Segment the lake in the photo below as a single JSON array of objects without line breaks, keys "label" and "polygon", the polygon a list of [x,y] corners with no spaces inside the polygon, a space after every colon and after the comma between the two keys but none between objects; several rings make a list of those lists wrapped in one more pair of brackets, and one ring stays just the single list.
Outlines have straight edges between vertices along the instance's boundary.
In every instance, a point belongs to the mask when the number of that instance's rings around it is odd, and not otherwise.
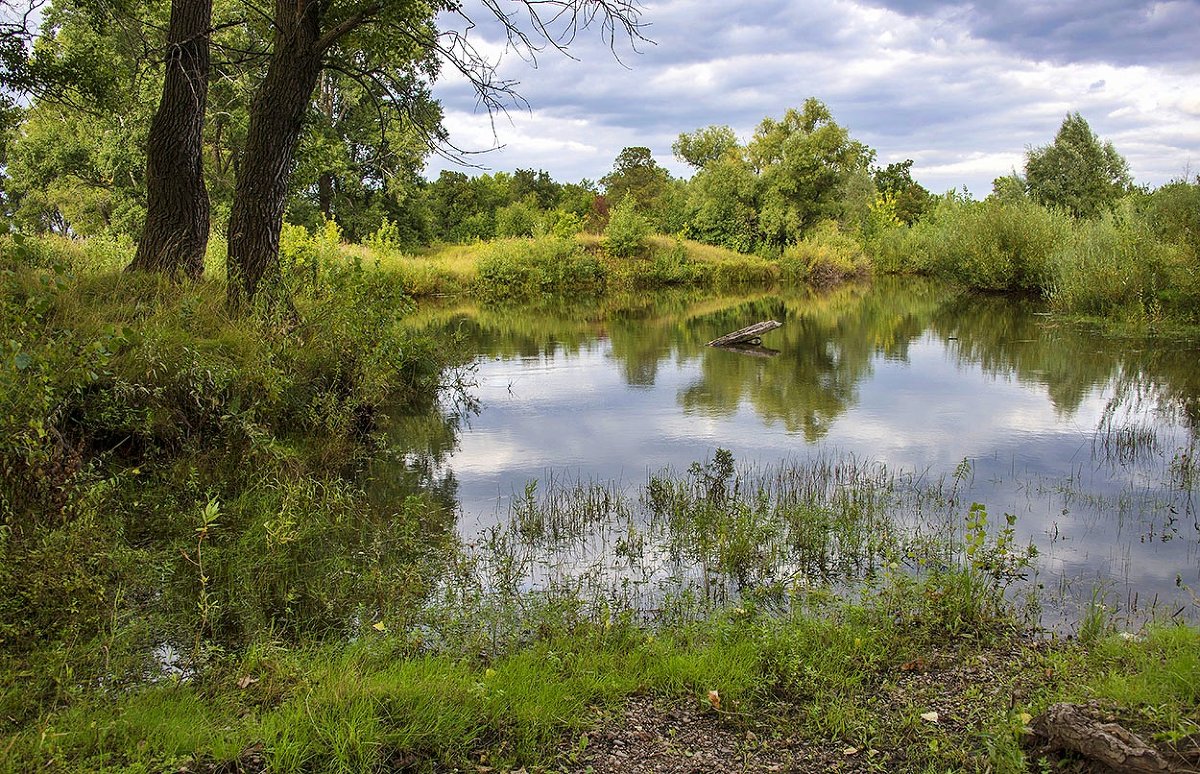
[{"label": "lake", "polygon": [[[1036,300],[964,294],[933,282],[887,279],[825,293],[753,291],[734,296],[670,293],[542,305],[431,304],[419,310],[418,323],[460,338],[476,356],[465,389],[468,404],[446,415],[397,418],[391,433],[404,444],[406,465],[443,493],[467,544],[511,519],[513,503],[566,488],[596,487],[633,494],[666,469],[682,477],[693,463],[711,461],[718,448],[730,450],[739,468],[760,472],[841,460],[890,480],[904,524],[962,524],[973,501],[986,506],[994,533],[1012,513],[1016,543],[1036,545],[1038,554],[1025,585],[1040,587],[1045,622],[1074,619],[1082,605],[1101,600],[1117,618],[1200,617],[1194,589],[1200,589],[1200,518],[1197,507],[1196,429],[1200,426],[1200,351],[1195,342],[1151,342],[1105,337],[1049,316]],[[768,318],[783,322],[753,354],[705,347],[707,340]],[[903,492],[932,489],[955,496],[914,500]],[[609,542],[592,540],[592,553],[609,551]]]}]

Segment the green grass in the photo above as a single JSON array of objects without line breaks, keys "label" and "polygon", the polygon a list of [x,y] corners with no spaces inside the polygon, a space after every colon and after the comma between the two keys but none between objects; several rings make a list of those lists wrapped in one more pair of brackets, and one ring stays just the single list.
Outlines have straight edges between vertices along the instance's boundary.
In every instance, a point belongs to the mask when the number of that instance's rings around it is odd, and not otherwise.
[{"label": "green grass", "polygon": [[[428,492],[375,501],[363,483],[372,464],[390,460],[382,435],[392,409],[417,407],[434,397],[457,361],[453,343],[436,345],[410,318],[414,266],[429,262],[424,287],[487,292],[482,283],[539,294],[664,284],[705,287],[787,279],[787,264],[658,236],[644,255],[618,261],[589,239],[511,240],[415,257],[350,249],[329,230],[289,234],[285,278],[294,293],[296,315],[228,316],[220,278],[181,284],[114,271],[128,259],[130,243],[5,242],[0,302],[0,514],[0,770],[163,771],[196,757],[223,763],[258,745],[274,771],[360,771],[392,766],[554,766],[579,733],[638,693],[708,705],[708,691],[718,691],[727,723],[757,718],[810,738],[913,752],[914,769],[1015,768],[1014,709],[983,694],[965,696],[973,719],[966,733],[928,728],[918,716],[938,693],[903,687],[907,664],[922,658],[945,670],[992,653],[1020,629],[1004,589],[1026,558],[984,509],[957,502],[941,483],[907,495],[913,508],[944,502],[954,529],[908,544],[889,521],[894,488],[886,470],[827,460],[764,472],[739,470],[726,452],[681,474],[661,473],[634,496],[597,487],[537,488],[481,545],[462,545],[448,511]],[[1140,642],[1107,637],[1102,626],[1085,641],[1024,653],[1003,679],[1035,683],[1020,705],[1034,712],[1052,700],[1101,698],[1165,741],[1196,730],[1198,634],[1190,628],[1151,629]],[[686,569],[650,602],[586,574],[531,588],[522,563],[547,558],[600,536],[631,566],[653,570],[664,559]],[[828,580],[814,588],[786,582],[787,561]],[[816,302],[818,312],[840,320],[846,298],[835,292]],[[841,259],[852,252],[839,234],[815,244]],[[171,674],[154,654],[170,645],[185,676]],[[636,293],[614,302],[622,315],[640,315]]]},{"label": "green grass", "polygon": [[[192,684],[165,683],[93,697],[65,710],[50,713],[11,739],[0,763],[15,772],[51,760],[62,770],[159,770],[193,757],[228,762],[248,747],[261,745],[272,771],[362,771],[399,763],[548,767],[570,755],[571,739],[620,708],[627,696],[646,693],[709,705],[709,690],[721,696],[721,711],[732,721],[754,719],[814,739],[883,750],[907,750],[909,770],[988,766],[1009,771],[1022,761],[1016,738],[1020,713],[1036,714],[1055,701],[1098,701],[1120,713],[1124,722],[1168,745],[1198,731],[1197,679],[1200,632],[1182,627],[1151,627],[1141,639],[1106,638],[1090,646],[1059,642],[1048,649],[1031,644],[1003,651],[1017,660],[991,669],[1024,687],[1014,708],[1004,690],[972,691],[969,680],[938,689],[938,682],[904,686],[907,665],[923,657],[935,673],[996,659],[991,646],[1009,642],[1003,628],[986,638],[948,638],[919,624],[896,625],[884,605],[825,604],[781,617],[732,610],[683,627],[650,632],[627,621],[550,633],[509,653],[423,656],[389,634],[376,633],[355,644],[257,654]],[[967,732],[931,727],[919,714],[949,701]]]}]

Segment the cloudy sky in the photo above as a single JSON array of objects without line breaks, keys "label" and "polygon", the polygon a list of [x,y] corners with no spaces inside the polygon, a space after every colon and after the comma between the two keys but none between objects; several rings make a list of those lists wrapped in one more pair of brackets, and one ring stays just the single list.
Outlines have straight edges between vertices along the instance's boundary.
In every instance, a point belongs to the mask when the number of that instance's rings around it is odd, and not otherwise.
[{"label": "cloudy sky", "polygon": [[[634,49],[618,38],[615,58],[596,29],[581,32],[569,47],[574,60],[551,50],[538,53],[535,64],[511,49],[502,56],[501,76],[516,80],[529,108],[513,108],[491,121],[464,80],[448,71],[434,93],[443,103],[452,142],[465,149],[504,148],[474,159],[489,170],[545,169],[562,182],[603,176],[622,147],[643,144],[676,175],[688,174],[669,149],[679,133],[716,123],[729,125],[745,140],[764,117],[778,117],[813,95],[828,104],[836,120],[877,151],[879,165],[912,157],[914,177],[936,193],[965,185],[977,198],[988,194],[993,179],[1023,165],[1025,148],[1049,143],[1066,113],[1077,110],[1128,159],[1136,182],[1157,185],[1200,168],[1200,0],[998,0],[969,4],[922,0],[761,0],[757,1],[669,0],[641,4],[646,41]],[[469,34],[477,47],[496,57],[506,50],[496,27],[482,24]],[[453,164],[434,157],[426,172],[431,177]]]}]

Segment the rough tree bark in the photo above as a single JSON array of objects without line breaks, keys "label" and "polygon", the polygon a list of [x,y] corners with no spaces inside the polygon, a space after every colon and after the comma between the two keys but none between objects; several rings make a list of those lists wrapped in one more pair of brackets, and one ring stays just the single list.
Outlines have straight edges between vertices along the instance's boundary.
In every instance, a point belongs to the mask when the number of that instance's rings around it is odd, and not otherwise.
[{"label": "rough tree bark", "polygon": [[203,174],[202,139],[210,64],[209,37],[211,30],[212,0],[172,0],[168,36],[164,85],[161,101],[152,121],[147,143],[147,181],[148,209],[144,231],[129,269],[160,272],[197,278],[202,275],[209,232],[210,204]]},{"label": "rough tree bark", "polygon": [[260,290],[277,287],[280,281],[278,255],[280,234],[291,168],[304,117],[323,66],[320,42],[320,2],[316,0],[276,0],[273,52],[267,74],[252,103],[247,136],[239,167],[229,226],[227,266],[229,303],[236,309],[255,299]]}]

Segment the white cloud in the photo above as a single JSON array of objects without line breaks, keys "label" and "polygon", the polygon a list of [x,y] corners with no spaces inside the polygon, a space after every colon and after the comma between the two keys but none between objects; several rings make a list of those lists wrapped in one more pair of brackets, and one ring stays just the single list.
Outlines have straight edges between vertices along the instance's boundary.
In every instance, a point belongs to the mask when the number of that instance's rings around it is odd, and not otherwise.
[{"label": "white cloud", "polygon": [[[1037,11],[1009,1],[990,13],[916,0],[892,4],[896,10],[846,0],[731,4],[707,0],[674,0],[644,6],[649,35],[657,40],[635,56],[618,42],[619,63],[592,31],[582,31],[571,49],[578,61],[548,52],[539,55],[537,70],[510,54],[500,70],[505,77],[518,79],[533,111],[496,122],[497,140],[506,147],[483,161],[494,169],[543,168],[560,180],[596,179],[607,172],[621,147],[643,144],[678,175],[688,171],[671,158],[670,144],[679,133],[711,124],[729,124],[745,139],[763,117],[778,116],[813,95],[827,103],[838,121],[878,151],[880,163],[914,158],[914,175],[934,191],[965,185],[975,194],[986,194],[992,179],[1022,165],[1026,147],[1049,143],[1066,113],[1077,110],[1127,157],[1137,181],[1157,185],[1181,173],[1184,164],[1200,156],[1200,97],[1195,86],[1200,69],[1194,60],[1165,54],[1155,61],[1152,45],[1135,36],[1105,32],[1065,12]],[[452,77],[436,91],[446,105],[451,138],[462,147],[485,148],[493,144],[487,116],[471,116],[474,98]],[[1190,19],[1191,3],[1166,3],[1133,11],[1108,2],[1094,14],[1136,25],[1139,36],[1160,35],[1169,43],[1177,31],[1163,20]],[[1112,56],[1085,43],[1113,46]]]}]

